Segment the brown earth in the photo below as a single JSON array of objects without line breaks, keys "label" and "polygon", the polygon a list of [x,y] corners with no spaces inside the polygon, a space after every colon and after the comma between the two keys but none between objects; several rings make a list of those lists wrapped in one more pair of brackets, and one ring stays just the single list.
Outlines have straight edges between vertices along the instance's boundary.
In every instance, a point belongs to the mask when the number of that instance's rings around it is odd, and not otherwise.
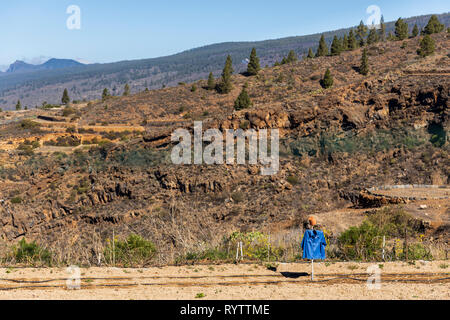
[{"label": "brown earth", "polygon": [[[161,300],[173,299],[196,300],[197,294],[203,293],[205,297],[200,299],[278,300],[341,299],[426,300],[450,300],[450,275],[448,262],[440,261],[427,262],[418,261],[414,265],[402,262],[373,264],[355,263],[332,263],[316,262],[314,266],[315,281],[311,281],[310,276],[311,268],[309,263],[279,265],[276,272],[271,271],[262,265],[255,264],[241,265],[206,265],[190,267],[171,267],[140,269],[98,268],[80,269],[81,281],[79,290],[67,290],[67,279],[70,274],[63,268],[29,269],[0,269],[0,299],[90,299],[95,300],[110,299],[133,300],[142,299]],[[380,268],[381,289],[370,289],[367,285],[367,278],[374,273],[367,269],[372,266]]]}]

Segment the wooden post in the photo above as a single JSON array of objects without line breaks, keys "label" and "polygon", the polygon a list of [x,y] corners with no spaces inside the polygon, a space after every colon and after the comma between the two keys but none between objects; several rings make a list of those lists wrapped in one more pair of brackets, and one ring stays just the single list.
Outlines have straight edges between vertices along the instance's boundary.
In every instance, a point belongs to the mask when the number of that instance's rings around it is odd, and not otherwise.
[{"label": "wooden post", "polygon": [[407,228],[405,225],[405,254],[406,262],[408,262],[408,241]]},{"label": "wooden post", "polygon": [[382,256],[382,260],[385,261],[385,236],[383,236],[383,241]]},{"label": "wooden post", "polygon": [[311,281],[314,281],[314,261],[312,258],[311,263]]},{"label": "wooden post", "polygon": [[237,243],[236,256],[236,262],[238,262],[239,252],[239,246],[240,242]]},{"label": "wooden post", "polygon": [[243,258],[243,249],[242,240],[240,243],[241,261]]},{"label": "wooden post", "polygon": [[113,229],[113,237],[112,241],[113,255],[113,265],[115,268],[115,233]]}]

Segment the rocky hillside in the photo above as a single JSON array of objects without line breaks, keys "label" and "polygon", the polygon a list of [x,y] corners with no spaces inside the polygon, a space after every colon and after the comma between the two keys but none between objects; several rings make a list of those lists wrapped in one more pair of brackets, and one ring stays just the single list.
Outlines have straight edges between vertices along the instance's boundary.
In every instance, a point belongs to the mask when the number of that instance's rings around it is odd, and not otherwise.
[{"label": "rocky hillside", "polygon": [[[366,188],[387,184],[449,184],[450,164],[448,136],[449,132],[450,39],[446,32],[433,35],[436,42],[436,53],[426,58],[417,56],[418,38],[378,43],[368,48],[371,73],[366,77],[357,72],[362,53],[360,49],[332,57],[322,57],[264,69],[256,76],[234,75],[232,92],[224,95],[205,89],[206,81],[198,81],[194,93],[189,84],[72,106],[62,109],[4,112],[1,119],[0,189],[0,238],[7,243],[13,243],[23,237],[36,240],[59,254],[62,259],[76,259],[83,262],[96,261],[101,245],[114,233],[120,237],[136,232],[153,241],[161,252],[160,261],[169,262],[189,250],[218,242],[233,230],[284,230],[301,225],[304,215],[361,205],[360,192]],[[260,176],[258,166],[223,165],[177,166],[170,163],[170,134],[179,127],[192,129],[193,120],[203,120],[205,128],[281,128],[280,171],[274,176]],[[254,106],[241,111],[234,111],[233,105],[244,83],[248,83],[248,91]],[[324,90],[319,81],[328,67],[334,78],[334,87]]]}]

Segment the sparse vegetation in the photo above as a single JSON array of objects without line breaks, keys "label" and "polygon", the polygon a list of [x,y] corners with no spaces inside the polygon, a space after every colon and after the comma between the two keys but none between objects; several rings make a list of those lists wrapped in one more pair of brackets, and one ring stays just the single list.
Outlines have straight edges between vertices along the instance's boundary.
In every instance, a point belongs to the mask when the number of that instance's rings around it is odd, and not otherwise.
[{"label": "sparse vegetation", "polygon": [[254,47],[251,52],[249,62],[247,68],[247,74],[251,76],[257,75],[261,68],[260,69],[260,64],[258,56],[257,58],[256,50]]},{"label": "sparse vegetation", "polygon": [[329,51],[328,52],[328,47],[325,41],[324,35],[322,35],[320,39],[318,48],[316,53],[316,57],[319,57],[328,55]]},{"label": "sparse vegetation", "polygon": [[[381,254],[383,235],[388,239],[403,239],[407,232],[411,238],[418,233],[418,226],[413,218],[398,208],[387,208],[379,210],[375,213],[371,215],[358,227],[351,227],[339,236],[339,244],[341,253],[343,258],[350,260],[376,261],[381,259]],[[424,247],[421,242],[413,243],[408,246],[408,258],[413,260],[424,259],[430,260],[432,257],[431,253]],[[406,259],[405,250],[396,249],[398,250],[393,254],[392,259]]]},{"label": "sparse vegetation", "polygon": [[359,68],[359,72],[363,75],[368,75],[369,73],[369,65],[367,53],[367,49],[365,48],[364,47],[361,60],[361,64]]},{"label": "sparse vegetation", "polygon": [[157,250],[154,244],[138,235],[134,234],[130,234],[125,240],[121,240],[115,239],[112,241],[108,239],[104,253],[106,261],[110,264],[120,265],[125,267],[140,266],[144,266],[154,258]]},{"label": "sparse vegetation", "polygon": [[69,103],[70,102],[70,98],[68,92],[67,88],[66,90],[65,88],[61,99],[62,104],[64,104],[64,105]]},{"label": "sparse vegetation", "polygon": [[395,24],[395,35],[397,40],[404,40],[408,38],[408,24],[401,18],[399,18]]},{"label": "sparse vegetation", "polygon": [[435,49],[435,42],[433,38],[429,35],[428,34],[424,36],[420,42],[420,47],[417,52],[421,57],[425,57],[434,53]]},{"label": "sparse vegetation", "polygon": [[240,110],[248,108],[252,106],[252,103],[246,89],[247,89],[248,84],[245,84],[240,94],[236,100],[234,105],[234,109],[236,110]]},{"label": "sparse vegetation", "polygon": [[234,71],[232,65],[232,59],[230,55],[228,55],[226,61],[224,69],[223,69],[221,81],[218,85],[217,88],[219,93],[225,94],[229,93],[232,89],[232,83],[231,76]]},{"label": "sparse vegetation", "polygon": [[333,78],[329,69],[327,69],[322,80],[321,79],[321,84],[324,89],[327,89],[332,87],[334,82]]},{"label": "sparse vegetation", "polygon": [[128,96],[130,93],[130,88],[128,84],[129,83],[125,84],[124,89],[123,96]]},{"label": "sparse vegetation", "polygon": [[441,24],[436,15],[432,15],[424,29],[424,34],[429,35],[436,33],[439,33],[443,31],[445,27],[443,24]]},{"label": "sparse vegetation", "polygon": [[19,263],[23,263],[27,265],[37,265],[35,264],[51,265],[52,257],[51,253],[47,250],[41,247],[33,241],[34,242],[27,242],[25,238],[22,238],[17,245],[13,247],[11,255],[14,260]]},{"label": "sparse vegetation", "polygon": [[215,79],[212,72],[210,72],[209,75],[207,85],[208,90],[214,90],[216,86],[215,81]]}]

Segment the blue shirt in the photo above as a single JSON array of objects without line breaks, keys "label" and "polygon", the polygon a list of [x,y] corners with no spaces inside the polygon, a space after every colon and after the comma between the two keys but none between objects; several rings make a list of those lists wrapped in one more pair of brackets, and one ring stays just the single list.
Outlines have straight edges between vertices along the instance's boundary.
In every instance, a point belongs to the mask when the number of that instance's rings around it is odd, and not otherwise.
[{"label": "blue shirt", "polygon": [[303,252],[303,258],[310,259],[325,259],[325,253],[326,241],[324,235],[322,231],[312,230],[306,230],[304,234],[303,239],[301,245]]}]

